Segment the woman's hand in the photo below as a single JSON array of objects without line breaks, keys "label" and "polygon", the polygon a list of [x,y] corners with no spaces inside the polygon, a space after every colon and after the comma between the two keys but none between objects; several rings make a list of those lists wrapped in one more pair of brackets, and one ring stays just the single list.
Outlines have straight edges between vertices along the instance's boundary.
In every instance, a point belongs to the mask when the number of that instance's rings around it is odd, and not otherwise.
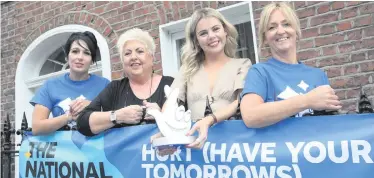
[{"label": "woman's hand", "polygon": [[192,148],[196,148],[201,149],[207,139],[208,134],[208,130],[211,125],[213,125],[214,121],[214,119],[212,116],[208,116],[203,118],[194,124],[192,128],[186,135],[189,136],[193,135],[196,130],[198,130],[199,134],[198,138],[192,143],[186,146]]},{"label": "woman's hand", "polygon": [[91,101],[84,99],[76,99],[72,101],[70,105],[70,111],[69,109],[70,115],[73,117],[71,118],[76,118],[73,120],[77,120],[76,119],[79,115],[81,111],[91,103]]},{"label": "woman's hand", "polygon": [[143,105],[146,109],[145,120],[154,120],[156,119],[152,116],[146,113],[148,113],[147,111],[150,109],[155,109],[159,111],[161,111],[161,109],[158,105],[157,103],[153,103],[147,102],[145,99],[143,102]]},{"label": "woman's hand", "polygon": [[137,124],[141,121],[143,113],[143,110],[141,106],[137,105],[131,105],[126,107],[125,107],[121,109],[115,111],[115,113],[117,117],[117,122],[121,123],[132,124]]},{"label": "woman's hand", "polygon": [[340,102],[338,97],[335,93],[333,89],[328,85],[324,85],[316,88],[312,90],[306,94],[307,98],[307,103],[309,103],[309,108],[315,110],[336,110],[341,109],[341,102]]}]

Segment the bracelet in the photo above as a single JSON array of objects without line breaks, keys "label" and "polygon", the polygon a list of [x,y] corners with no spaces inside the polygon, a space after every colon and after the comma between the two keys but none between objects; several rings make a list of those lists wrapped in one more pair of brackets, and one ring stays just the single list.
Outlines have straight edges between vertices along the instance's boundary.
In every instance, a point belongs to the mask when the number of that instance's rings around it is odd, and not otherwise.
[{"label": "bracelet", "polygon": [[71,118],[69,113],[66,113],[66,115],[68,118],[67,124],[70,124],[74,121],[72,117]]},{"label": "bracelet", "polygon": [[214,119],[214,121],[213,125],[219,122],[218,121],[218,120],[216,116],[212,113],[208,115],[213,117],[212,118]]}]

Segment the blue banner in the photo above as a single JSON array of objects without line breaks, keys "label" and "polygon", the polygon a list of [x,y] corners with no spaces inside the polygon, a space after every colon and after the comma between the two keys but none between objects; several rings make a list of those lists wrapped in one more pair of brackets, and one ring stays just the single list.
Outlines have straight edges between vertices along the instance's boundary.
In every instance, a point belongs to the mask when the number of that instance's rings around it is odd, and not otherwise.
[{"label": "blue banner", "polygon": [[150,136],[158,131],[156,125],[146,125],[108,130],[104,133],[93,137],[85,137],[75,131],[63,131],[47,136],[25,136],[20,150],[19,174],[21,178],[36,177],[45,177],[50,178],[65,177],[82,178],[90,177],[113,178],[142,178],[157,177],[208,178],[212,177],[257,178],[374,178],[374,153],[372,149],[374,145],[374,115],[369,113],[364,115],[348,115],[313,117],[293,118],[265,128],[257,129],[247,129],[242,121],[227,121],[213,126],[209,131],[208,139],[202,150],[181,148],[171,156],[158,156],[149,144]]}]

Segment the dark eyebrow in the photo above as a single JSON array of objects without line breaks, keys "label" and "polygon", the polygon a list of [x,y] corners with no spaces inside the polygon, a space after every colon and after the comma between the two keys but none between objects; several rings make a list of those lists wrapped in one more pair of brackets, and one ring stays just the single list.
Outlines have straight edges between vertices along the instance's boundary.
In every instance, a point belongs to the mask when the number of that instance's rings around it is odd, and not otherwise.
[{"label": "dark eyebrow", "polygon": [[[199,34],[205,31],[208,31],[206,30],[205,29],[200,31],[196,34]],[[219,24],[212,26],[211,28],[219,27]]]},{"label": "dark eyebrow", "polygon": [[198,34],[199,34],[208,30],[202,30],[197,33]]},{"label": "dark eyebrow", "polygon": [[[72,50],[82,50],[78,47],[74,47],[72,48],[70,49]],[[84,49],[83,51],[85,51]]]},{"label": "dark eyebrow", "polygon": [[[72,50],[82,50],[78,47],[74,47],[72,48],[70,49]],[[83,51],[87,52],[85,51],[90,52],[90,50],[88,49],[83,48]]]}]

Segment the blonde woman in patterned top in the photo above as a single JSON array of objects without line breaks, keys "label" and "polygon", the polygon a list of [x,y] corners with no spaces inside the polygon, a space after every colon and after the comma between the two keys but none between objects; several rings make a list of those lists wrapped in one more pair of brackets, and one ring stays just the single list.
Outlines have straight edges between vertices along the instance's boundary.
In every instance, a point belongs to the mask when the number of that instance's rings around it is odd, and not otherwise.
[{"label": "blonde woman in patterned top", "polygon": [[[247,71],[251,64],[250,59],[238,59],[235,55],[237,48],[237,41],[238,33],[234,26],[227,21],[217,10],[209,8],[204,8],[194,12],[187,24],[185,30],[186,38],[186,42],[182,49],[182,65],[180,70],[173,83],[171,88],[180,88],[179,100],[183,102],[191,111],[191,119],[196,122],[187,135],[192,135],[195,131],[199,131],[199,136],[196,141],[186,146],[194,148],[201,148],[204,144],[208,136],[208,128],[212,125],[228,119],[236,114],[238,107],[238,97],[244,85],[243,81]],[[209,114],[206,113],[207,102],[211,111]],[[153,138],[157,137],[156,134]]]}]

